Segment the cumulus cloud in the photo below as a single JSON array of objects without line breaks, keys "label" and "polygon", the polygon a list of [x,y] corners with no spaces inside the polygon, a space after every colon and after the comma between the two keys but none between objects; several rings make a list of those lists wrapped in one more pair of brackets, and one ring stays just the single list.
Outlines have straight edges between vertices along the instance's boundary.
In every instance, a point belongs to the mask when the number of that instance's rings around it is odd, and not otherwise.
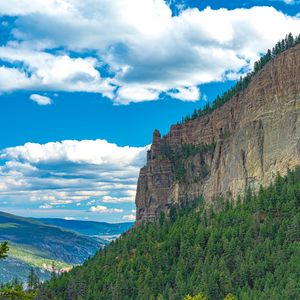
[{"label": "cumulus cloud", "polygon": [[0,92],[3,92],[15,90],[17,88],[21,90],[25,90],[31,87],[32,85],[30,78],[22,71],[17,69],[13,67],[9,68],[4,66],[0,66]]},{"label": "cumulus cloud", "polygon": [[51,15],[56,15],[57,12],[59,15],[66,14],[71,7],[68,3],[68,1],[46,0],[41,1],[37,0],[21,0],[23,1],[15,0],[8,1],[0,1],[0,15],[25,15],[37,13]]},{"label": "cumulus cloud", "polygon": [[[40,51],[33,50],[25,48],[17,44],[13,46],[4,46],[0,47],[0,58],[4,61],[14,64],[20,64],[20,69],[4,67],[0,67],[0,91],[19,90],[25,89],[28,90],[49,90],[51,91],[58,90],[74,92],[74,91],[97,92],[107,96],[111,95],[114,89],[104,78],[103,80],[97,68],[98,62],[95,58],[71,58],[67,55],[55,55]],[[8,81],[5,80],[1,81],[1,77],[8,77]]]},{"label": "cumulus cloud", "polygon": [[[209,7],[203,10],[182,6],[174,16],[168,3],[162,0],[117,0],[113,1],[99,0],[80,1],[76,0],[45,0],[41,6],[40,1],[25,0],[21,1],[12,0],[0,2],[0,14],[16,16],[15,26],[11,32],[12,39],[0,51],[0,59],[13,63],[17,62],[21,67],[4,67],[0,69],[0,78],[8,78],[7,83],[0,84],[0,90],[39,88],[43,90],[82,91],[102,93],[118,104],[158,99],[161,93],[166,92],[172,97],[185,101],[195,101],[200,98],[197,86],[205,83],[239,77],[241,71],[250,67],[260,54],[272,46],[289,32],[300,34],[300,18],[288,16],[271,7],[254,7],[247,9],[236,9],[232,10],[222,9],[214,10]],[[50,53],[48,49],[66,49]],[[75,58],[69,53],[76,53]]]},{"label": "cumulus cloud", "polygon": [[[123,207],[110,207],[110,205],[117,205],[121,206],[126,202],[132,209],[133,205],[139,168],[144,165],[148,147],[131,147],[127,146],[121,147],[103,140],[85,140],[83,141],[66,141],[43,144],[29,143],[22,146],[7,148],[0,151],[0,201],[4,200],[18,206],[24,203],[29,204],[44,210],[56,209],[66,206],[81,210],[109,214],[123,212]],[[107,206],[101,204],[106,202]]]},{"label": "cumulus cloud", "polygon": [[169,95],[174,98],[185,101],[195,101],[199,100],[200,96],[200,92],[198,88],[196,87],[182,87],[184,88],[179,88],[175,89],[172,91],[168,92]]},{"label": "cumulus cloud", "polygon": [[144,160],[145,152],[150,146],[142,147],[129,147],[131,146],[120,147],[116,144],[110,143],[105,140],[98,139],[96,140],[84,140],[80,141],[74,140],[65,140],[61,142],[52,142],[44,144],[32,143],[26,143],[25,145],[21,146],[6,148],[0,152],[0,158],[5,159],[23,160],[30,163],[38,163],[66,161],[80,164],[84,163],[85,164],[119,166],[129,167],[134,166],[140,166]]},{"label": "cumulus cloud", "polygon": [[99,206],[94,206],[90,208],[90,212],[101,213],[120,213],[124,211],[123,209],[115,208],[109,208],[105,206],[97,205]]},{"label": "cumulus cloud", "polygon": [[161,91],[160,90],[144,87],[129,86],[125,86],[118,89],[116,93],[115,102],[119,104],[127,104],[133,102],[139,102],[147,100],[148,101],[159,99],[158,98]]},{"label": "cumulus cloud", "polygon": [[43,106],[52,104],[52,99],[48,97],[36,94],[31,94],[29,98],[33,101],[37,103],[38,105],[42,105]]}]

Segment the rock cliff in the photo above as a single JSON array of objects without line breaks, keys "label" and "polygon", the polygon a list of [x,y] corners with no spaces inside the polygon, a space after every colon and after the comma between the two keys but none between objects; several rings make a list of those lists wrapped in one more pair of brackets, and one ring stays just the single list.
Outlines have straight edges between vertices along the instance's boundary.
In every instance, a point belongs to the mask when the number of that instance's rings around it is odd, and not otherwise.
[{"label": "rock cliff", "polygon": [[221,194],[233,197],[242,193],[248,185],[255,189],[261,185],[267,185],[278,172],[284,174],[288,169],[300,164],[300,44],[282,53],[266,64],[252,79],[247,89],[239,93],[221,107],[209,114],[186,122],[180,125],[173,125],[167,135],[162,138],[158,131],[154,131],[152,147],[148,152],[146,166],[141,169],[136,193],[137,222],[152,220],[159,217],[161,211],[168,212],[170,204],[191,201],[202,194],[208,203]]}]

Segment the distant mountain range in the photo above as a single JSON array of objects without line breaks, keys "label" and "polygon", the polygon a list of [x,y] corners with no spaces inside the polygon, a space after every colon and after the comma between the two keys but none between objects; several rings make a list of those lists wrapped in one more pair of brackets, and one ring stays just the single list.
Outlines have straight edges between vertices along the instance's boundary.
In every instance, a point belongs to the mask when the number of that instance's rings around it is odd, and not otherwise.
[{"label": "distant mountain range", "polygon": [[106,241],[109,241],[117,237],[121,234],[129,229],[133,226],[133,222],[119,223],[115,223],[111,224],[111,223],[100,222],[90,221],[68,220],[56,218],[42,218],[38,219],[35,219],[42,223],[56,226],[70,230],[84,235],[89,236],[97,237]]},{"label": "distant mountain range", "polygon": [[54,263],[56,268],[60,270],[65,269],[70,269],[73,265],[77,265],[83,263],[88,258],[109,243],[109,241],[115,238],[131,227],[132,223],[113,224],[84,221],[72,221],[60,219],[39,219],[25,218],[2,212],[0,212],[0,241],[8,241],[10,249],[7,259],[0,261],[0,282],[6,282],[17,278],[26,282],[30,267],[34,267],[42,280],[49,278],[52,263]]}]

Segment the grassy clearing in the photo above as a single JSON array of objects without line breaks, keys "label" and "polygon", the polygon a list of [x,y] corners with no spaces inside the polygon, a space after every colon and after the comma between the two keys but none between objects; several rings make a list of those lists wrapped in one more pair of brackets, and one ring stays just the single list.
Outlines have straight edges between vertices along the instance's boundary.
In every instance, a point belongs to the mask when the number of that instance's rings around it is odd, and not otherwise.
[{"label": "grassy clearing", "polygon": [[68,268],[72,267],[71,265],[64,262],[59,261],[42,257],[41,255],[40,257],[39,251],[35,251],[34,249],[30,249],[32,250],[22,248],[19,246],[10,246],[10,250],[9,251],[8,256],[22,261],[25,262],[30,265],[36,267],[43,269],[49,269],[53,263],[54,261],[55,266],[57,269]]}]

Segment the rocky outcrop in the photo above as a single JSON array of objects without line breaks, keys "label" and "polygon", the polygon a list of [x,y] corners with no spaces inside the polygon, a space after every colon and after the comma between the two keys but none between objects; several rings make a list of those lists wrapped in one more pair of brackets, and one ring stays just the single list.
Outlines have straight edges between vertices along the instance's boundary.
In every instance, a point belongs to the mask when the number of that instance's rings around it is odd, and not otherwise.
[{"label": "rocky outcrop", "polygon": [[188,121],[183,124],[172,126],[169,133],[162,138],[157,129],[154,133],[152,146],[148,153],[146,166],[141,169],[138,182],[136,198],[137,214],[137,223],[158,218],[161,211],[168,212],[171,204],[192,200],[201,195],[208,203],[221,194],[233,197],[242,193],[247,185],[256,188],[272,181],[278,172],[284,174],[288,169],[300,164],[300,44],[282,53],[268,63],[251,81],[247,89],[237,95],[218,109],[207,115]]}]

